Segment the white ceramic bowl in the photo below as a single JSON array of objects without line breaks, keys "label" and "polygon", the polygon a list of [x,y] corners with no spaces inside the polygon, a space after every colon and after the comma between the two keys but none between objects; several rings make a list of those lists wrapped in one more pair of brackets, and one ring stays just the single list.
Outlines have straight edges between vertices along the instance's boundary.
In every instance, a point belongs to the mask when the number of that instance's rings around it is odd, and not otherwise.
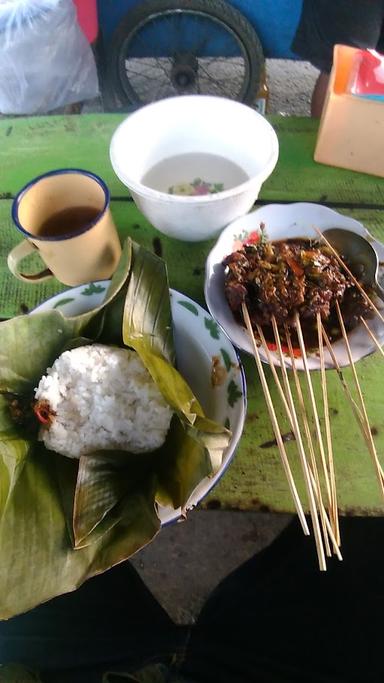
[{"label": "white ceramic bowl", "polygon": [[[231,429],[232,436],[228,446],[224,451],[221,465],[212,477],[206,477],[197,486],[191,495],[186,507],[191,510],[212,489],[224,473],[233,458],[243,430],[246,413],[246,387],[244,371],[234,348],[225,334],[206,311],[184,294],[171,289],[171,303],[177,364],[179,370],[188,383],[199,400],[207,416]],[[71,316],[78,315],[98,306],[104,299],[109,284],[107,280],[67,290],[51,298],[39,306],[35,311],[46,311],[54,308],[62,311],[64,315]],[[176,521],[181,517],[181,510],[160,506],[158,512],[162,525]],[[220,381],[212,383],[213,366],[218,369]]]},{"label": "white ceramic bowl", "polygon": [[[115,131],[110,146],[110,159],[115,172],[119,178],[128,188],[137,206],[153,226],[166,235],[187,241],[205,240],[214,236],[234,219],[247,213],[257,198],[262,184],[274,169],[278,158],[278,141],[275,131],[263,116],[244,104],[220,97],[192,95],[164,99],[141,108],[126,118]],[[148,170],[164,159],[187,153],[208,153],[224,157],[241,167],[250,178],[237,186],[217,193],[197,196],[180,196],[156,190],[142,184],[142,180]],[[180,178],[179,183],[190,182],[194,179]],[[204,179],[204,168],[200,175]]]},{"label": "white ceramic bowl", "polygon": [[[221,262],[227,255],[240,248],[242,240],[255,231],[259,232],[261,222],[265,223],[265,229],[269,240],[299,237],[319,238],[315,228],[322,230],[336,227],[355,232],[369,239],[378,252],[380,261],[384,261],[384,245],[374,239],[361,223],[321,205],[309,203],[296,203],[284,205],[266,205],[235,221],[224,230],[208,256],[206,264],[205,297],[208,308],[212,315],[221,325],[235,346],[252,354],[253,348],[246,329],[236,321],[230,309],[224,294],[224,268]],[[354,362],[375,351],[376,347],[362,324],[348,334]],[[348,365],[349,361],[344,342],[341,339],[333,343],[333,350],[341,367]],[[384,325],[376,315],[368,321],[369,326],[379,341],[384,344]],[[308,355],[309,369],[320,369],[319,356],[315,352]],[[329,352],[325,349],[325,363],[327,368],[335,367]],[[274,364],[280,365],[277,353],[272,353]],[[295,363],[299,369],[303,369],[302,359],[298,358]],[[266,355],[260,346],[260,357],[267,363]],[[288,368],[292,365],[288,357],[285,362]],[[381,301],[377,308],[384,308]]]}]

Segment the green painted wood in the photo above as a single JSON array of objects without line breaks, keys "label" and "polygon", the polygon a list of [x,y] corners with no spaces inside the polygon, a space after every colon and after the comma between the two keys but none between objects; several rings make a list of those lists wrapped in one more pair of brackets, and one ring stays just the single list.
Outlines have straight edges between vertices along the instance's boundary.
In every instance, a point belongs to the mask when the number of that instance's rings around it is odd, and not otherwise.
[{"label": "green painted wood", "polygon": [[4,119],[0,121],[0,193],[8,193],[13,195],[27,182],[35,176],[55,168],[68,167],[85,168],[103,176],[113,194],[128,195],[127,191],[115,176],[109,160],[109,142],[113,132],[124,116],[113,114],[104,115],[92,114],[81,116],[56,116]]},{"label": "green painted wood", "polygon": [[[85,167],[101,175],[106,181],[114,195],[127,196],[128,192],[116,177],[111,167],[109,159],[109,142],[114,131],[125,115],[117,114],[91,114],[80,116],[56,116],[4,119],[0,121],[0,195],[14,194],[32,177],[53,168],[73,166]],[[301,117],[275,117],[269,117],[277,132],[280,146],[279,160],[275,171],[262,187],[260,199],[264,201],[315,201],[377,205],[384,205],[384,180],[374,176],[329,167],[313,162],[313,156],[318,126],[317,120]]]},{"label": "green painted wood", "polygon": [[[51,169],[63,166],[85,167],[103,176],[115,197],[128,197],[128,193],[115,177],[109,162],[108,151],[110,137],[123,116],[110,114],[75,117],[47,117],[5,119],[0,122],[0,317],[8,317],[32,308],[52,294],[67,289],[55,281],[47,285],[26,285],[14,279],[7,271],[6,256],[10,248],[21,239],[10,219],[11,196],[32,177]],[[384,203],[383,180],[372,176],[327,167],[313,162],[312,158],[318,124],[311,119],[273,118],[280,142],[280,158],[276,170],[263,187],[261,201],[319,201],[366,207],[362,208],[340,208],[340,212],[358,219],[380,239],[384,241],[384,224],[380,208]],[[248,411],[245,429],[236,457],[219,484],[203,503],[205,507],[221,507],[229,509],[267,509],[292,513],[293,506],[273,436],[253,361],[250,357],[244,357],[248,386]],[[328,371],[329,390],[340,510],[346,514],[383,514],[384,510],[369,455],[335,373]],[[112,200],[112,210],[122,241],[127,235],[164,257],[168,266],[170,285],[204,305],[203,285],[205,260],[213,241],[198,243],[184,243],[166,237],[155,231],[141,215],[132,202],[127,200]],[[384,418],[382,393],[383,373],[380,357],[376,354],[357,364],[379,455],[384,452]],[[302,479],[294,442],[285,444],[304,501]],[[312,373],[317,395],[320,389],[318,373]],[[288,425],[281,419],[282,432],[289,432]],[[271,390],[277,406],[278,399],[270,381]],[[345,376],[350,380],[350,370],[345,370]],[[280,406],[279,418],[283,418]]]}]

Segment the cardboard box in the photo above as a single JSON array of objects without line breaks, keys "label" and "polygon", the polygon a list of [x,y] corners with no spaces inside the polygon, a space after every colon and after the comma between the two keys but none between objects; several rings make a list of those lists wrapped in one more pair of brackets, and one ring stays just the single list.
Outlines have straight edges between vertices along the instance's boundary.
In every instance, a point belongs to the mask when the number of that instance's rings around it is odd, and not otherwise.
[{"label": "cardboard box", "polygon": [[334,48],[334,58],[329,85],[320,124],[314,156],[315,161],[326,164],[384,177],[384,103],[350,94],[348,90],[355,62],[356,49],[337,44]]}]

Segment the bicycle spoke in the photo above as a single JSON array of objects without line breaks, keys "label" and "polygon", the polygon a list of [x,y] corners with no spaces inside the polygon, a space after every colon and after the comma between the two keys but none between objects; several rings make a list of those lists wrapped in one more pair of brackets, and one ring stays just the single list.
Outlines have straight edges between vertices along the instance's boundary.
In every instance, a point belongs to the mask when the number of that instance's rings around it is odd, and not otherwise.
[{"label": "bicycle spoke", "polygon": [[158,74],[164,74],[169,79],[169,72],[171,68],[171,63],[168,64],[168,71],[165,65],[157,61],[152,65],[148,65],[147,71],[141,68],[141,64],[139,64],[135,67],[129,60],[126,60],[126,70],[135,75],[140,76],[144,76],[154,81],[158,80]]}]

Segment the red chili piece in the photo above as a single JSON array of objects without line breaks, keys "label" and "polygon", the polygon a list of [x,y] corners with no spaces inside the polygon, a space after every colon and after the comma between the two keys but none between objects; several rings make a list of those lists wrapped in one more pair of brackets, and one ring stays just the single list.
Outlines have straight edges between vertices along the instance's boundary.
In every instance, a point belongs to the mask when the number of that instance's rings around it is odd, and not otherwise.
[{"label": "red chili piece", "polygon": [[49,401],[37,401],[34,406],[33,410],[37,418],[41,424],[46,425],[50,425],[52,422],[56,414],[54,411],[52,411],[48,402]]}]

